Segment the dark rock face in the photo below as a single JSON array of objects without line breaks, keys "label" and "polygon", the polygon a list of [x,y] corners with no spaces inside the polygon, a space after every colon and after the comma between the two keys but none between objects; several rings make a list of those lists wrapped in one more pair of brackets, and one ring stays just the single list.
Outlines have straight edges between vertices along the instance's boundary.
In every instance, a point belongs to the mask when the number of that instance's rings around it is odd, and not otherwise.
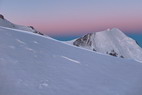
[{"label": "dark rock face", "polygon": [[37,32],[33,26],[27,26],[30,28],[36,31],[33,33],[36,33],[40,35],[44,35],[44,34],[38,31]]},{"label": "dark rock face", "polygon": [[119,55],[113,50],[108,54],[116,57]]},{"label": "dark rock face", "polygon": [[108,54],[112,56],[117,57],[124,58],[124,56],[123,55],[119,56],[118,57],[118,53],[117,53],[113,50],[112,49],[110,53],[108,52],[105,53]]},{"label": "dark rock face", "polygon": [[138,46],[140,46],[140,44],[136,41],[135,41]]},{"label": "dark rock face", "polygon": [[121,55],[120,58],[124,58],[125,57]]},{"label": "dark rock face", "polygon": [[95,51],[97,50],[93,48],[93,51]]},{"label": "dark rock face", "polygon": [[0,14],[0,18],[3,19],[4,19],[4,16]]},{"label": "dark rock face", "polygon": [[36,33],[40,35],[45,35],[42,33],[37,31],[33,32]]},{"label": "dark rock face", "polygon": [[73,45],[78,46],[91,46],[92,45],[92,41],[91,40],[92,33],[90,33],[80,38],[73,42]]},{"label": "dark rock face", "polygon": [[34,27],[32,26],[28,26],[32,29],[34,29]]}]

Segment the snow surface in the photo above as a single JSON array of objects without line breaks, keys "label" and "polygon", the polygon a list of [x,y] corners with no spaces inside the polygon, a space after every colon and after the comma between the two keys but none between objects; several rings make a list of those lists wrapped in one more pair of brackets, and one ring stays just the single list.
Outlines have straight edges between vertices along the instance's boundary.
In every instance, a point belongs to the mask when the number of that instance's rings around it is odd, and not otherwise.
[{"label": "snow surface", "polygon": [[77,45],[76,46],[92,50],[105,54],[109,54],[114,52],[113,51],[118,55],[115,56],[120,57],[129,58],[142,62],[142,49],[136,42],[136,41],[129,37],[124,34],[123,32],[116,28],[112,28],[114,29],[108,29],[104,31],[99,32],[91,33],[88,34],[83,37],[76,39],[73,40],[66,43]]},{"label": "snow surface", "polygon": [[[34,33],[31,33],[20,30],[16,30],[5,28],[0,27],[0,95],[142,95],[142,64],[131,60],[106,56],[85,50],[65,44],[48,37],[44,37]],[[81,63],[77,64],[76,62]]]}]

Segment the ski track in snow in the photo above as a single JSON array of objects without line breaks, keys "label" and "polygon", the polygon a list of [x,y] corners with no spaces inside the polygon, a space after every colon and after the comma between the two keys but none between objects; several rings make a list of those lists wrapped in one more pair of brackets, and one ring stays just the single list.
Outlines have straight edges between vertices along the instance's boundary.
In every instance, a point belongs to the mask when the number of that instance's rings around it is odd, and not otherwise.
[{"label": "ski track in snow", "polygon": [[75,63],[80,64],[80,62],[76,60],[69,58],[65,56],[60,56],[63,58]]},{"label": "ski track in snow", "polygon": [[25,48],[25,49],[34,53],[35,53],[37,52],[32,49],[28,47]]},{"label": "ski track in snow", "polygon": [[49,86],[48,84],[48,80],[43,80],[45,81],[41,81],[39,85],[40,90],[41,89]]},{"label": "ski track in snow", "polygon": [[33,41],[33,43],[38,44],[39,44],[37,41]]},{"label": "ski track in snow", "polygon": [[25,42],[22,41],[18,39],[15,40],[20,43],[25,45]]},{"label": "ski track in snow", "polygon": [[14,49],[15,49],[15,46],[9,46],[9,48]]}]

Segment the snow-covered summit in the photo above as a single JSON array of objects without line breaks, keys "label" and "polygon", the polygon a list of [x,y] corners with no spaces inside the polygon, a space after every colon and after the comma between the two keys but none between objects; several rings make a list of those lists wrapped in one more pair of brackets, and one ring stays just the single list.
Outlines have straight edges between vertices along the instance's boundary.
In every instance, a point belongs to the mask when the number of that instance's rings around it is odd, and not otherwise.
[{"label": "snow-covered summit", "polygon": [[42,33],[36,30],[35,30],[33,26],[29,26],[17,25],[11,22],[6,19],[5,18],[1,13],[0,15],[0,26],[11,28],[16,29],[27,31],[40,34],[40,35],[44,35]]},{"label": "snow-covered summit", "polygon": [[68,43],[70,43],[76,46],[85,48],[95,51],[105,54],[109,54],[110,55],[119,57],[124,58],[131,58],[137,60],[142,61],[142,48],[138,45],[136,41],[131,38],[127,36],[120,30],[116,28],[112,28],[114,29],[108,29],[104,31],[98,32],[90,33],[84,36],[77,39],[73,40]]}]

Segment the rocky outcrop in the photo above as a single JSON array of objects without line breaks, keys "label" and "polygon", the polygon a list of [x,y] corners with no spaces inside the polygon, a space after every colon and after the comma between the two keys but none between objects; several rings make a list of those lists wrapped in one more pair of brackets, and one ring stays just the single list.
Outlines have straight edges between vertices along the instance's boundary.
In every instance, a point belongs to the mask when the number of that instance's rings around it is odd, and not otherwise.
[{"label": "rocky outcrop", "polygon": [[4,19],[4,16],[0,14],[0,18],[3,19]]},{"label": "rocky outcrop", "polygon": [[90,33],[80,38],[73,42],[73,45],[78,46],[91,46],[92,45],[92,41],[91,40],[92,33]]},{"label": "rocky outcrop", "polygon": [[36,31],[33,32],[36,33],[40,35],[44,35],[44,34],[38,31],[37,32],[33,26],[30,26],[28,27]]},{"label": "rocky outcrop", "polygon": [[29,26],[30,28],[34,30],[35,28],[33,26]]},{"label": "rocky outcrop", "polygon": [[40,35],[44,35],[44,34],[38,31],[33,32],[36,33]]}]

